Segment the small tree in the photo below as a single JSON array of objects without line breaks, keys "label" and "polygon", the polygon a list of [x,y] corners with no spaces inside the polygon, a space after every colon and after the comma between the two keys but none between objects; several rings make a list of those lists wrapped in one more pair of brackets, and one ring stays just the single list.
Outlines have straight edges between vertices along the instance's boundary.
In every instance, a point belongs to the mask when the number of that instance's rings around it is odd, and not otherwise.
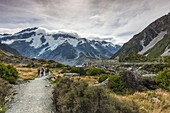
[{"label": "small tree", "polygon": [[99,74],[104,74],[106,72],[104,70],[97,68],[91,68],[87,70],[86,74],[92,76],[101,75]]},{"label": "small tree", "polygon": [[170,68],[164,68],[163,71],[160,71],[155,78],[156,83],[158,83],[161,88],[168,90],[170,90]]},{"label": "small tree", "polygon": [[109,76],[108,74],[101,74],[98,81],[100,83],[106,80]]},{"label": "small tree", "polygon": [[111,89],[116,92],[121,92],[124,88],[125,87],[124,83],[120,78],[119,74],[116,74],[112,76],[109,76],[109,80],[108,84]]},{"label": "small tree", "polygon": [[79,73],[81,75],[85,75],[86,73],[85,69],[82,67],[75,67],[71,68],[69,72],[74,73]]}]

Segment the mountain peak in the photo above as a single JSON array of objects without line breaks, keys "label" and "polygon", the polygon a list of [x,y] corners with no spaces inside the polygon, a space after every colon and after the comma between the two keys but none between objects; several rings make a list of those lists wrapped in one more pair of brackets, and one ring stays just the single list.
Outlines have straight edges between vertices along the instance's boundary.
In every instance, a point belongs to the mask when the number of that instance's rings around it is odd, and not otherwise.
[{"label": "mountain peak", "polygon": [[55,30],[50,30],[46,28],[42,27],[35,27],[31,28],[27,28],[19,32],[18,32],[14,34],[18,34],[16,35],[26,33],[35,32],[38,36],[39,34],[46,35],[51,35],[58,34],[71,36],[77,38],[81,38],[79,34],[78,36],[78,33],[75,31],[63,29]]},{"label": "mountain peak", "polygon": [[27,28],[16,33],[14,34],[21,34],[26,32],[30,32],[35,30],[39,28],[38,27],[35,27],[31,28]]}]

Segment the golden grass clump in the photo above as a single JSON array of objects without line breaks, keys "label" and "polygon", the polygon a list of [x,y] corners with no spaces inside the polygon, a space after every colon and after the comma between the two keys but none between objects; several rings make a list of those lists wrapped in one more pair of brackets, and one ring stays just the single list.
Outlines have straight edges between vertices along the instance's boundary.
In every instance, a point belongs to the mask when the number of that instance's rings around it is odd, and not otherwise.
[{"label": "golden grass clump", "polygon": [[63,70],[62,69],[52,68],[51,68],[50,71],[52,75],[57,76],[61,76],[64,75],[59,73]]},{"label": "golden grass clump", "polygon": [[23,68],[19,67],[18,69],[18,67],[16,68],[19,74],[19,77],[24,80],[31,80],[38,76],[37,69],[38,68]]},{"label": "golden grass clump", "polygon": [[98,77],[96,76],[76,76],[71,78],[74,80],[86,81],[87,82],[89,86],[93,86],[94,84],[94,83],[98,82]]},{"label": "golden grass clump", "polygon": [[133,94],[124,96],[128,101],[128,99],[132,100],[139,105],[140,109],[140,112],[143,113],[170,113],[170,92],[160,89],[157,89],[157,90],[142,92],[136,92]]}]

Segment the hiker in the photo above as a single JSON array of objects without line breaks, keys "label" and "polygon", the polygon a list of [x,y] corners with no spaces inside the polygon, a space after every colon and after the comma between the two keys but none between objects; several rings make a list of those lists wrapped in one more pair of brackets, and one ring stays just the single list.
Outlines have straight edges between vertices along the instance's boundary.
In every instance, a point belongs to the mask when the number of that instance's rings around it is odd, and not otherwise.
[{"label": "hiker", "polygon": [[47,67],[45,71],[46,76],[49,76],[50,75],[50,71]]},{"label": "hiker", "polygon": [[38,70],[38,76],[42,76],[40,75],[41,73],[41,71],[39,67]]},{"label": "hiker", "polygon": [[45,69],[43,67],[41,70],[41,76],[45,76]]}]

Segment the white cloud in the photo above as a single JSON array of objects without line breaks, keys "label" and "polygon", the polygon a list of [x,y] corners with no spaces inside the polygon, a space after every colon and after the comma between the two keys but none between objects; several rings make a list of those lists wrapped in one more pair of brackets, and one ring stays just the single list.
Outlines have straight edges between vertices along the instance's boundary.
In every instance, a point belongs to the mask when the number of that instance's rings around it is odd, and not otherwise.
[{"label": "white cloud", "polygon": [[170,0],[150,0],[152,1],[144,0],[112,0],[16,0],[0,0],[0,16],[1,14],[0,23],[1,27],[0,32],[2,33],[3,31],[8,32],[12,32],[29,27],[40,26],[45,27],[49,29],[68,29],[73,30],[78,32],[84,36],[89,36],[93,34],[100,36],[105,40],[107,39],[103,37],[114,37],[114,40],[109,40],[118,43],[123,43],[129,40],[135,34],[139,32],[143,29],[149,24],[156,19],[166,14],[170,11]]},{"label": "white cloud", "polygon": [[4,33],[12,34],[17,32],[23,29],[19,28],[10,29],[6,28],[0,28],[0,34],[6,34]]}]

